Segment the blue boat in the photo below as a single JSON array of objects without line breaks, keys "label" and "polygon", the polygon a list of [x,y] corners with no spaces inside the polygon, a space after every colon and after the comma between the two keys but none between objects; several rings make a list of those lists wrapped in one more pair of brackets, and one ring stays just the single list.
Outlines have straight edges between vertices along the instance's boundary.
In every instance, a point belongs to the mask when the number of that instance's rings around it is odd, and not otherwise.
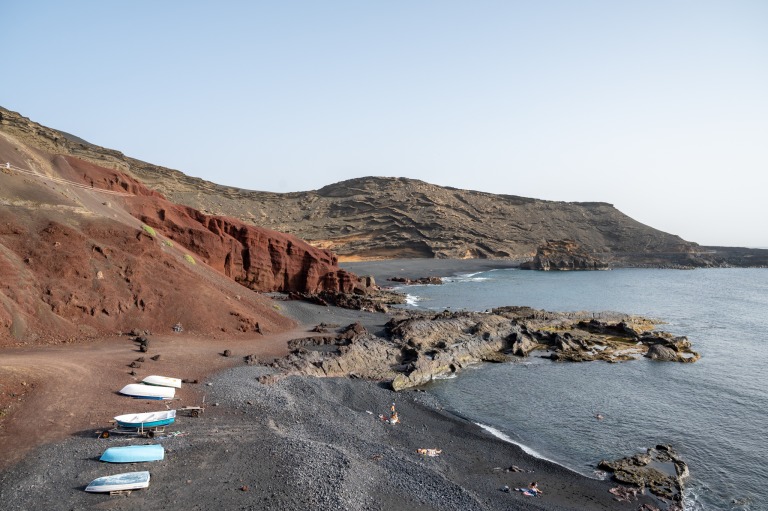
[{"label": "blue boat", "polygon": [[112,463],[128,463],[141,462],[158,461],[164,459],[164,450],[163,445],[155,444],[149,445],[138,445],[119,447],[113,447],[106,449],[99,460]]},{"label": "blue boat", "polygon": [[114,419],[119,427],[128,428],[154,428],[169,425],[175,421],[176,414],[176,410],[165,410],[161,411],[131,414],[126,414],[114,417]]},{"label": "blue boat", "polygon": [[110,476],[101,477],[94,480],[84,489],[88,492],[107,492],[131,490],[145,488],[149,487],[150,475],[149,471],[143,471],[139,472],[134,472],[118,474]]}]

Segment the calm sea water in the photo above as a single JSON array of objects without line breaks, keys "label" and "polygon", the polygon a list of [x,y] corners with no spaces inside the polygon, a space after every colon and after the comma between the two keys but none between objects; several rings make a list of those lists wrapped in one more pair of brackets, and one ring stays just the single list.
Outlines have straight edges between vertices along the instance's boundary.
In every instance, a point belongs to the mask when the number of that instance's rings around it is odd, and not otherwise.
[{"label": "calm sea water", "polygon": [[[645,359],[623,363],[555,363],[535,357],[508,364],[490,364],[465,371],[456,378],[436,382],[429,387],[449,408],[475,421],[491,427],[546,458],[593,477],[600,458],[613,459],[640,452],[659,443],[672,444],[689,464],[692,476],[686,495],[687,510],[768,510],[768,450],[764,433],[768,424],[768,269],[712,269],[687,271],[631,269],[596,272],[533,272],[507,268],[448,278],[443,286],[408,286],[403,289],[413,298],[412,308],[484,310],[503,305],[526,305],[554,311],[616,311],[656,317],[668,323],[659,328],[690,339],[703,358],[695,364],[657,363]],[[594,417],[597,412],[605,417],[599,421]]]}]

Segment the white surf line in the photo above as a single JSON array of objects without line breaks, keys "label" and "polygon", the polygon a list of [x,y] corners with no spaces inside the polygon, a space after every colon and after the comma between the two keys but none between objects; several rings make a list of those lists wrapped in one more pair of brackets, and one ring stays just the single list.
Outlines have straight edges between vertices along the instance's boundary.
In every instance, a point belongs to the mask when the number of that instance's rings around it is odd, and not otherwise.
[{"label": "white surf line", "polygon": [[573,469],[563,464],[548,458],[535,450],[525,445],[514,440],[502,432],[495,428],[478,422],[476,422],[477,425],[494,436],[502,440],[520,447],[525,453],[536,458],[541,459],[573,471]]},{"label": "white surf line", "polygon": [[408,294],[406,294],[406,304],[410,306],[417,306],[417,304],[420,300],[419,296]]}]

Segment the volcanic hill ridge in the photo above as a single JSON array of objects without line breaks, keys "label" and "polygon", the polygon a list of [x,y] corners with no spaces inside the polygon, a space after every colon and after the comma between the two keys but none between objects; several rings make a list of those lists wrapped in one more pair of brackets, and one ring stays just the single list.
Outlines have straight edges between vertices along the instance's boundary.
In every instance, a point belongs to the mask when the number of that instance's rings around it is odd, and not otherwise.
[{"label": "volcanic hill ridge", "polygon": [[206,214],[191,207],[173,203],[126,172],[134,162],[113,151],[104,150],[32,122],[15,113],[0,108],[0,345],[64,342],[134,330],[168,332],[175,326],[193,334],[253,334],[283,331],[294,323],[279,313],[279,307],[258,292],[364,292],[365,284],[356,276],[338,267],[336,256],[330,251],[312,246],[298,238],[224,216]]},{"label": "volcanic hill ridge", "polygon": [[219,185],[166,168],[128,157],[117,151],[100,147],[68,134],[41,126],[14,112],[0,109],[2,131],[50,153],[69,156],[122,172],[175,203],[188,206],[206,214],[236,218],[245,223],[295,235],[316,247],[333,251],[343,261],[407,258],[475,258],[506,259],[528,263],[533,269],[599,269],[624,266],[673,267],[719,266],[733,264],[741,266],[759,265],[768,261],[768,251],[758,254],[763,258],[756,262],[753,253],[740,251],[731,263],[727,251],[704,247],[637,222],[606,202],[559,202],[444,187],[406,178],[364,177],[328,185],[318,190],[284,193],[253,191]]}]

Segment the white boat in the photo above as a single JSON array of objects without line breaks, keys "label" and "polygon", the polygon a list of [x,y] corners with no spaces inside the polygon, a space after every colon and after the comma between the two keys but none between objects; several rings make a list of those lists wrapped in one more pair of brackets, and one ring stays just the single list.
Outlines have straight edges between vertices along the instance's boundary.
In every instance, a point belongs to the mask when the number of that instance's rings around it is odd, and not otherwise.
[{"label": "white boat", "polygon": [[120,393],[135,398],[141,399],[164,400],[170,400],[174,398],[175,394],[175,389],[170,387],[165,387],[140,384],[129,384],[119,391]]},{"label": "white boat", "polygon": [[146,488],[149,486],[150,474],[148,471],[123,473],[110,476],[101,477],[94,480],[84,489],[88,492],[106,492],[130,490]]},{"label": "white boat", "polygon": [[158,427],[168,425],[175,421],[176,414],[176,410],[166,410],[162,411],[141,413],[126,414],[114,417],[118,426],[126,428],[147,428]]},{"label": "white boat", "polygon": [[150,385],[169,387],[180,388],[182,383],[181,379],[155,375],[150,375],[143,379],[142,383]]}]

